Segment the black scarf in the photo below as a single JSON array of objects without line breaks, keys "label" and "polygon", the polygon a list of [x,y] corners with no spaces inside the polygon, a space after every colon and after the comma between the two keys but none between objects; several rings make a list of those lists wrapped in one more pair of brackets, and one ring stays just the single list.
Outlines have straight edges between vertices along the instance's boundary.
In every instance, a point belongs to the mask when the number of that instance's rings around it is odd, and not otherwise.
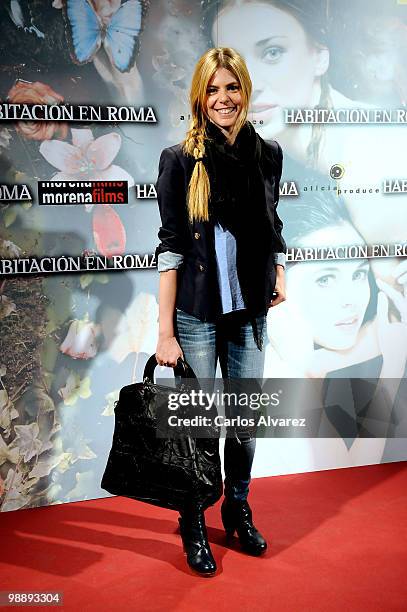
[{"label": "black scarf", "polygon": [[261,148],[261,142],[251,123],[247,122],[243,125],[237,136],[233,145],[229,144],[226,137],[217,125],[208,121],[206,130],[208,137],[205,142],[205,154],[204,163],[210,179],[211,193],[209,204],[209,214],[214,222],[218,222],[232,233],[237,239],[246,226],[248,213],[253,214],[252,205],[254,201],[262,207],[264,200],[264,184],[260,168]]},{"label": "black scarf", "polygon": [[262,168],[262,142],[251,123],[247,122],[243,125],[237,136],[233,145],[229,144],[225,135],[213,122],[207,122],[204,164],[209,176],[211,192],[209,203],[209,218],[212,223],[218,222],[235,236],[237,248],[237,266],[239,281],[257,346],[262,346],[259,338],[262,332],[255,323],[255,317],[266,310],[264,301],[266,291],[265,286],[269,253],[271,249],[271,238],[270,223],[266,211],[265,189]]}]

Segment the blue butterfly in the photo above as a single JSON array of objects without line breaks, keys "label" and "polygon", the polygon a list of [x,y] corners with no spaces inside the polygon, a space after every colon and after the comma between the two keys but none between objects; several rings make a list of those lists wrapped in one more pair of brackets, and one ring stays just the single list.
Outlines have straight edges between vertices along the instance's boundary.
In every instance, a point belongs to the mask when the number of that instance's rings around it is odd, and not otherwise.
[{"label": "blue butterfly", "polygon": [[138,49],[138,38],[141,30],[142,18],[142,0],[129,0],[120,6],[106,25],[95,11],[89,0],[67,0],[64,4],[64,12],[69,34],[73,47],[75,63],[82,64],[92,61],[98,51],[102,45],[114,66],[121,72],[126,72],[130,70],[134,63],[136,53]]}]

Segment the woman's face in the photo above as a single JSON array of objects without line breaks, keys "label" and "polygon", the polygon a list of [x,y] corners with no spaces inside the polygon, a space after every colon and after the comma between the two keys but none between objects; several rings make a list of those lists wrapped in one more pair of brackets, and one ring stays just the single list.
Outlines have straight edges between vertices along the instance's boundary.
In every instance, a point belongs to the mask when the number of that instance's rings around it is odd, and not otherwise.
[{"label": "woman's face", "polygon": [[287,128],[285,123],[283,109],[288,108],[303,108],[317,104],[315,87],[316,81],[321,74],[320,51],[316,48],[310,48],[307,41],[305,31],[298,21],[288,13],[262,2],[251,3],[227,7],[221,10],[212,27],[212,38],[217,46],[229,46],[236,49],[244,57],[250,73],[253,84],[253,91],[248,118],[252,121],[256,121],[256,128],[263,137],[271,137]]},{"label": "woman's face", "polygon": [[[287,271],[287,295],[289,300],[297,305],[310,326],[316,344],[331,350],[345,350],[354,346],[370,299],[370,289],[368,280],[369,264],[367,259],[351,259],[347,260],[329,260],[298,263],[289,267]],[[318,230],[307,235],[297,246],[325,247],[335,245],[364,245],[364,241],[350,223],[344,223],[339,226]]]},{"label": "woman's face", "polygon": [[242,98],[240,85],[235,76],[225,68],[217,68],[215,73],[208,83],[206,101],[207,109],[207,113],[211,121],[227,132],[231,132],[242,108]]}]

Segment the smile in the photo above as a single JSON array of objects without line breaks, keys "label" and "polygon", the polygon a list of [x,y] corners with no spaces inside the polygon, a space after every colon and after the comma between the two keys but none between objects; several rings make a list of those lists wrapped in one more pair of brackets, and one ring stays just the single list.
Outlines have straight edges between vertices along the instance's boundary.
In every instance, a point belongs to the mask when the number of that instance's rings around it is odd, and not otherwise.
[{"label": "smile", "polygon": [[219,113],[223,115],[227,115],[230,114],[236,110],[236,107],[228,107],[230,108],[214,109],[215,110]]}]

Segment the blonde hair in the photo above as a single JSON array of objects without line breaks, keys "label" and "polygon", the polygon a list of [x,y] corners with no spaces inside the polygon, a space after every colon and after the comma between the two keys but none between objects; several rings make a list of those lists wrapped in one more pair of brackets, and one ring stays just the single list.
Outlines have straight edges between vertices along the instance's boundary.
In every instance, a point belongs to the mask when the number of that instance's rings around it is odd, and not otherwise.
[{"label": "blonde hair", "polygon": [[197,221],[207,221],[209,217],[208,205],[210,196],[210,186],[209,177],[202,160],[205,152],[206,125],[209,120],[206,108],[207,90],[208,84],[218,68],[225,68],[231,72],[239,83],[242,97],[242,106],[231,135],[233,140],[246,122],[249,102],[252,90],[252,85],[248,69],[242,56],[233,49],[228,47],[218,47],[210,49],[198,60],[192,79],[190,95],[190,100],[192,119],[183,146],[184,153],[193,157],[196,161],[189,184],[187,193],[188,213],[190,222]]}]

